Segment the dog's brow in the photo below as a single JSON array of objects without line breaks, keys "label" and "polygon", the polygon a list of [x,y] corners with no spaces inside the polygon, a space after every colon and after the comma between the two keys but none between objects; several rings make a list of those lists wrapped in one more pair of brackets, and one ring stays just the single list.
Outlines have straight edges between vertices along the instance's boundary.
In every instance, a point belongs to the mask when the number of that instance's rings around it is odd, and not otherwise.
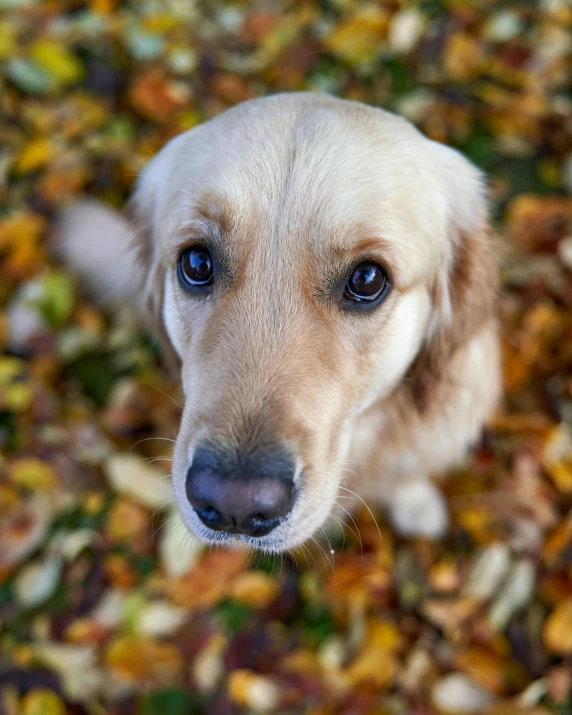
[{"label": "dog's brow", "polygon": [[224,253],[227,239],[233,228],[233,220],[230,212],[221,198],[208,195],[198,198],[189,218],[180,224],[175,235],[172,249],[175,254],[184,246],[195,239],[205,243],[212,249],[220,254]]},{"label": "dog's brow", "polygon": [[215,224],[223,235],[231,232],[233,224],[232,214],[227,202],[220,197],[210,193],[208,194],[203,194],[197,201],[194,211],[198,219],[210,224]]},{"label": "dog's brow", "polygon": [[218,225],[215,223],[204,221],[195,217],[181,223],[178,227],[171,241],[170,251],[175,257],[182,248],[194,242],[200,242],[205,244],[216,251],[222,251],[224,246],[223,236]]}]

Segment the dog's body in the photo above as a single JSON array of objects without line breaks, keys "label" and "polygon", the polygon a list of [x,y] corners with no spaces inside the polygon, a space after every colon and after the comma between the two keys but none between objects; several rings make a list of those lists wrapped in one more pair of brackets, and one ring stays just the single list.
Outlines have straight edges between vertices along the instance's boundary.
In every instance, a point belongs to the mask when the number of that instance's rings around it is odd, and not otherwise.
[{"label": "dog's body", "polygon": [[[426,139],[405,120],[377,109],[314,94],[285,94],[245,103],[171,141],[145,169],[133,198],[133,227],[92,204],[73,207],[64,219],[62,230],[66,258],[116,299],[136,297],[159,338],[179,362],[186,401],[173,461],[173,481],[179,507],[187,526],[205,541],[248,543],[270,550],[284,550],[307,540],[331,514],[343,479],[364,498],[389,504],[395,524],[404,532],[437,535],[445,528],[446,514],[438,492],[427,479],[461,460],[494,407],[501,389],[495,314],[497,280],[487,221],[481,174],[455,151]],[[289,507],[260,532],[232,528],[210,527],[213,512],[234,510],[232,499],[256,501],[278,489]],[[181,280],[181,264],[197,246],[212,259],[213,278],[200,289]],[[384,278],[384,289],[370,306],[348,288],[360,265]],[[210,482],[218,484],[215,496],[204,496]]]}]

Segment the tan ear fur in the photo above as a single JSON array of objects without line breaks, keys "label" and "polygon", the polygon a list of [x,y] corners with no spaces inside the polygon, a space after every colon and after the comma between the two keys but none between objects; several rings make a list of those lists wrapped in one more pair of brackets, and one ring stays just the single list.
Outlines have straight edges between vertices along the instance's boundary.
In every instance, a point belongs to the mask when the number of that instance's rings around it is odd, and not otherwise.
[{"label": "tan ear fur", "polygon": [[451,248],[448,258],[438,270],[433,286],[432,297],[434,316],[427,341],[410,369],[407,382],[418,411],[424,412],[428,409],[434,390],[446,380],[454,383],[455,377],[450,370],[451,361],[456,352],[470,341],[487,323],[494,319],[499,286],[498,273],[491,231],[486,215],[486,207],[480,181],[475,186],[475,195],[471,197],[475,207],[474,216],[474,226],[458,226],[452,213]]},{"label": "tan ear fur", "polygon": [[152,227],[149,220],[145,219],[138,210],[136,201],[132,200],[127,210],[135,230],[133,235],[132,244],[138,265],[139,274],[141,278],[141,291],[138,297],[139,306],[144,320],[161,348],[161,356],[167,370],[174,376],[178,376],[180,368],[180,360],[172,344],[164,324],[163,315],[165,284],[165,269],[159,252],[154,245]]}]

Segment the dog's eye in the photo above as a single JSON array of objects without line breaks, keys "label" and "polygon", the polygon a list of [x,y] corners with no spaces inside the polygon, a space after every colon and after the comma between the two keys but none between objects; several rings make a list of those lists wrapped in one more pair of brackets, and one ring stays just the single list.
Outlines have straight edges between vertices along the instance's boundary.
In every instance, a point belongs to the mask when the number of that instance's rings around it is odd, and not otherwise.
[{"label": "dog's eye", "polygon": [[188,248],[180,255],[178,263],[178,275],[180,283],[186,288],[190,287],[195,288],[209,285],[212,281],[214,272],[212,256],[209,250],[205,246],[197,245]]},{"label": "dog's eye", "polygon": [[352,271],[345,287],[344,294],[345,299],[360,303],[371,303],[377,300],[385,291],[388,285],[388,281],[387,276],[383,268],[375,262],[365,261],[356,266]]}]

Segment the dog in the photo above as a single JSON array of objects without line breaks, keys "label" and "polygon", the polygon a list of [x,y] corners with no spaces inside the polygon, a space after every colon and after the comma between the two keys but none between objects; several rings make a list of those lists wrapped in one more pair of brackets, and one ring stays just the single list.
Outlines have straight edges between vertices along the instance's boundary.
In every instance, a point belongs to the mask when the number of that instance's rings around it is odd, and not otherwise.
[{"label": "dog", "polygon": [[478,439],[501,394],[497,313],[498,278],[482,173],[457,151],[426,138],[405,119],[377,108],[316,93],[285,93],[245,102],[171,140],[149,163],[136,183],[128,220],[94,203],[80,203],[66,210],[60,228],[64,257],[91,283],[97,295],[135,302],[180,373],[185,402],[173,456],[172,477],[178,509],[188,529],[203,542],[253,546],[271,553],[291,549],[309,539],[338,509],[348,509],[351,495],[386,506],[397,529],[407,535],[441,536],[449,520],[443,498],[429,478],[460,462]]}]

